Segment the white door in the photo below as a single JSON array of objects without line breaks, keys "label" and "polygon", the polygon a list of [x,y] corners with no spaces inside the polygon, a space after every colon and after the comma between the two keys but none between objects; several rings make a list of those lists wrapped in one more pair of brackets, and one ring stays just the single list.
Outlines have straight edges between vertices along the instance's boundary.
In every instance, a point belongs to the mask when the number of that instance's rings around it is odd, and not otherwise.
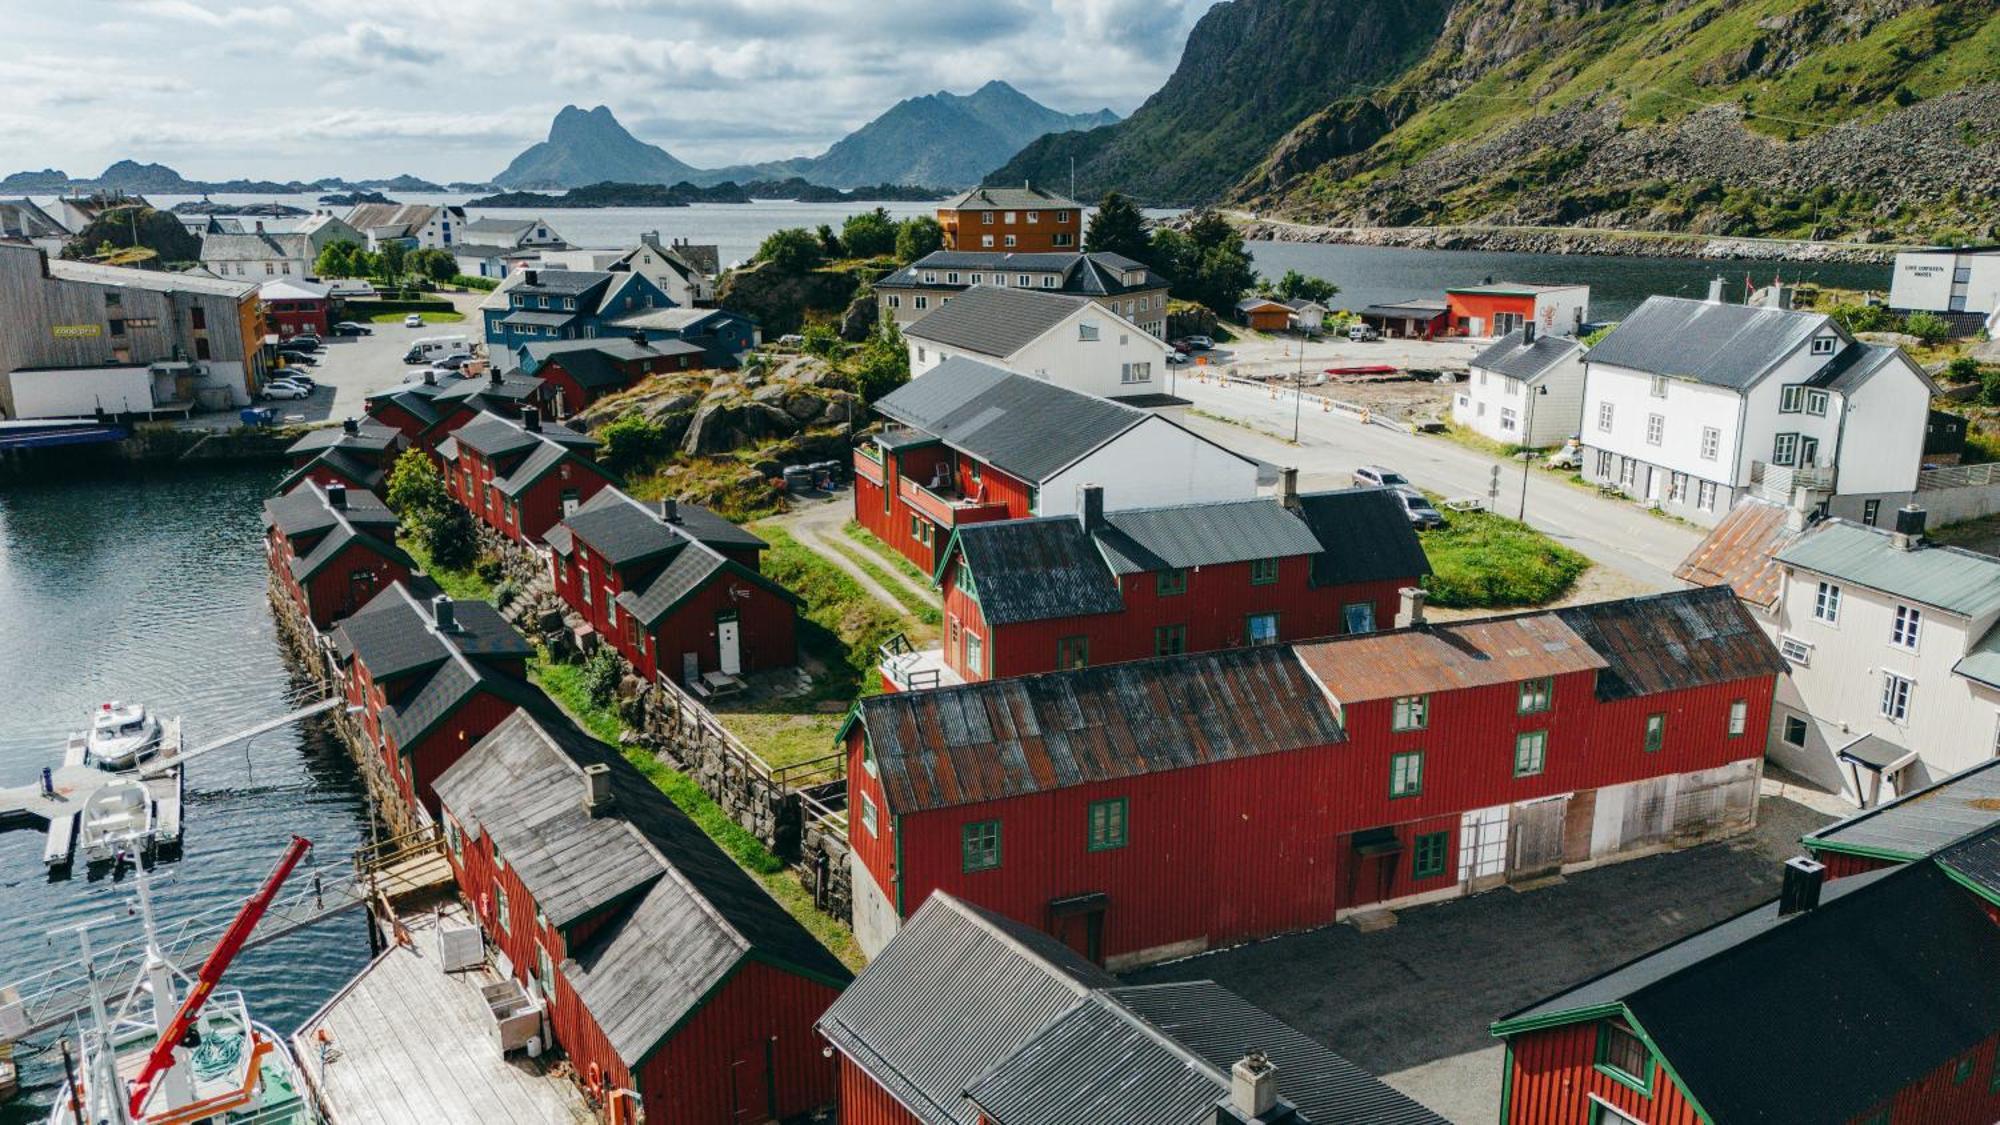
[{"label": "white door", "polygon": [[1466,884],[1478,879],[1504,875],[1507,850],[1509,806],[1500,806],[1469,811],[1461,815],[1459,881]]},{"label": "white door", "polygon": [[741,673],[740,642],[740,621],[734,616],[717,620],[717,627],[720,670],[726,674],[734,675]]}]

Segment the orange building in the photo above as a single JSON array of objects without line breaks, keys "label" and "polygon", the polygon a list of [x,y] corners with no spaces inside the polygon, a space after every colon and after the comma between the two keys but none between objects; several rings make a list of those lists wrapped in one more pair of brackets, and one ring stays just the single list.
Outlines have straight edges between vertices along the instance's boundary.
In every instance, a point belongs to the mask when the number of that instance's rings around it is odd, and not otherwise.
[{"label": "orange building", "polygon": [[1490,282],[1478,285],[1446,289],[1448,331],[1454,336],[1497,337],[1520,330],[1524,324],[1535,323],[1542,334],[1552,336],[1574,336],[1588,318],[1589,287],[1581,285],[1550,285]]},{"label": "orange building", "polygon": [[1083,230],[1083,207],[1075,201],[1027,184],[1020,188],[975,187],[941,203],[935,215],[943,231],[943,247],[948,250],[971,251],[991,250],[1025,252],[1073,251],[1081,246]]}]

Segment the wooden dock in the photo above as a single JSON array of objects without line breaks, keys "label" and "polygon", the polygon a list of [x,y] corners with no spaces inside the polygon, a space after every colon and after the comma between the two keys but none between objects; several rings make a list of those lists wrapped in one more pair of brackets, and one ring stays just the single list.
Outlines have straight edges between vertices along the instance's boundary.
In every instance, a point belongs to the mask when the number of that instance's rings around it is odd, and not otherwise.
[{"label": "wooden dock", "polygon": [[[66,746],[62,762],[50,769],[50,791],[45,791],[39,779],[25,786],[0,788],[0,830],[18,827],[43,827],[48,834],[43,856],[45,864],[53,873],[68,869],[73,858],[82,810],[92,795],[109,784],[128,780],[133,774],[109,772],[87,763],[83,739],[72,737]],[[150,792],[154,808],[157,843],[171,847],[179,843],[182,823],[183,773],[179,765],[179,719],[169,720],[161,738],[166,749],[146,767],[142,782]]]},{"label": "wooden dock", "polygon": [[[502,1058],[481,986],[499,979],[489,966],[448,974],[440,968],[437,912],[422,910],[402,913],[398,920],[409,941],[391,946],[301,1027],[291,1041],[308,1086],[332,1125],[399,1125],[406,1122],[482,1122],[527,1125],[589,1125],[596,1121],[575,1081],[549,1068],[547,1055],[540,1063],[518,1055]],[[455,902],[441,913],[447,923],[470,924],[471,918]]]}]

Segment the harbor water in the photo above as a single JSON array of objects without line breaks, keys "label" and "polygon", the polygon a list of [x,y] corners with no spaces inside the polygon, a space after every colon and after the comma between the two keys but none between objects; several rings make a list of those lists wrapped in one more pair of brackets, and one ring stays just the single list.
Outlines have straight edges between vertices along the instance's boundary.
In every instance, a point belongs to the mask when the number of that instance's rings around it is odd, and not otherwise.
[{"label": "harbor water", "polygon": [[[182,716],[187,747],[255,726],[311,699],[313,689],[287,672],[267,602],[260,504],[281,473],[269,466],[178,471],[150,478],[126,474],[0,485],[0,785],[23,785],[60,758],[67,732],[85,726],[92,708],[110,698],[142,701],[163,714]],[[180,918],[240,903],[266,877],[294,832],[314,842],[313,864],[344,858],[369,837],[367,800],[352,763],[323,715],[188,764],[183,855],[156,868],[155,897],[164,931]],[[49,932],[95,919],[94,942],[120,941],[140,932],[129,881],[89,880],[80,861],[72,880],[49,882],[42,866],[43,833],[24,828],[0,834],[0,980],[11,981],[78,954],[74,934]],[[257,1019],[289,1034],[369,958],[364,916],[354,910],[243,954],[223,983],[243,990]],[[39,1121],[61,1073],[59,1055],[22,1045],[24,1098],[0,1109],[0,1123]]]}]

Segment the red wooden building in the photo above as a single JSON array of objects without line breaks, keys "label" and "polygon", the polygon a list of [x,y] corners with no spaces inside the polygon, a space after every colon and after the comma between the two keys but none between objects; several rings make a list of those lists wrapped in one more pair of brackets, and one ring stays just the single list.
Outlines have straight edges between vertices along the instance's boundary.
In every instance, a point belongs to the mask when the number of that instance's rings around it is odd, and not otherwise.
[{"label": "red wooden building", "polygon": [[701,345],[680,339],[648,340],[642,331],[629,338],[614,337],[529,343],[520,346],[533,375],[549,383],[553,407],[562,417],[574,414],[601,398],[630,388],[651,375],[700,370],[706,365],[707,351]]},{"label": "red wooden building", "polygon": [[1727,590],[1699,590],[1502,618],[1427,624],[1387,632],[1150,660],[862,699],[842,731],[848,750],[857,938],[874,953],[932,890],[943,889],[1050,933],[1114,968],[1335,921],[1351,911],[1439,898],[1737,832],[1751,825],[1778,655]]},{"label": "red wooden building", "polygon": [[331,301],[329,286],[297,278],[281,277],[263,283],[257,290],[265,322],[281,340],[308,333],[324,337],[329,334]]},{"label": "red wooden building", "polygon": [[616,752],[561,718],[539,718],[517,710],[436,780],[452,869],[491,941],[504,952],[514,974],[545,1004],[555,1040],[616,1125],[706,1125],[789,1120],[836,1101],[836,1064],[823,1055],[812,1025],[852,977],[844,966],[641,773]]},{"label": "red wooden building", "polygon": [[517,420],[485,412],[463,425],[437,447],[448,492],[484,524],[515,542],[538,546],[547,530],[605,487],[619,483],[615,476],[594,462],[597,440],[559,424],[543,422],[538,407],[525,407]]},{"label": "red wooden building", "polygon": [[415,562],[394,542],[399,519],[371,492],[351,490],[341,482],[323,486],[310,481],[286,495],[267,500],[264,505],[267,557],[275,580],[317,629],[324,630],[364,606],[391,583],[409,581]]},{"label": "red wooden building", "polygon": [[308,479],[323,486],[337,482],[356,492],[381,490],[397,456],[410,444],[399,430],[373,421],[349,418],[337,426],[312,429],[285,450],[292,469],[278,486],[277,493],[288,494]]},{"label": "red wooden building", "polygon": [[1352,1122],[1358,1125],[1443,1125],[1443,1120],[1345,1059],[1211,980],[1127,987],[1046,935],[941,891],[933,896],[821,1018],[818,1029],[839,1055],[842,1121],[847,1125],[1076,1122],[1092,1125],[1225,1125]]},{"label": "red wooden building", "polygon": [[1995,758],[1812,832],[1801,839],[1810,856],[1825,866],[1828,878],[1833,879],[1915,861],[1931,855],[1965,837],[2000,824],[2000,758]]},{"label": "red wooden building", "polygon": [[690,683],[708,671],[734,675],[796,664],[797,595],[758,572],[764,541],[707,510],[670,499],[649,507],[614,487],[603,489],[547,533],[555,591],[591,632],[608,642],[648,681],[660,675]]},{"label": "red wooden building", "polygon": [[1781,898],[1578,985],[1496,1022],[1492,1031],[1507,1042],[1501,1118],[1503,1125],[1696,1125],[1755,1121],[1775,1125],[1989,1125],[2000,1116],[2000,832],[1990,828],[1933,856],[1827,883],[1822,865],[1803,858],[1788,862]]},{"label": "red wooden building", "polygon": [[365,404],[370,419],[401,431],[413,446],[432,452],[452,433],[484,412],[518,420],[524,407],[536,407],[548,418],[554,395],[546,381],[514,373],[502,374],[496,367],[481,375],[440,381],[435,374],[426,374],[421,381],[403,384],[368,396]]},{"label": "red wooden building", "polygon": [[531,645],[485,602],[457,602],[439,593],[427,605],[399,581],[333,628],[334,651],[342,669],[344,695],[356,712],[371,749],[385,766],[408,810],[436,814],[435,779],[472,745],[519,707],[554,713],[554,705],[525,678]]},{"label": "red wooden building", "polygon": [[[938,661],[892,654],[883,661],[884,685],[894,691],[1161,656],[1371,631],[1394,620],[1400,591],[1431,572],[1420,543],[1399,502],[1382,489],[1354,489],[1300,496],[1289,484],[1284,496],[1105,512],[1102,489],[1086,486],[1078,515],[972,524],[956,530],[938,568],[946,625]],[[934,681],[921,674],[940,662],[944,667]]]}]

